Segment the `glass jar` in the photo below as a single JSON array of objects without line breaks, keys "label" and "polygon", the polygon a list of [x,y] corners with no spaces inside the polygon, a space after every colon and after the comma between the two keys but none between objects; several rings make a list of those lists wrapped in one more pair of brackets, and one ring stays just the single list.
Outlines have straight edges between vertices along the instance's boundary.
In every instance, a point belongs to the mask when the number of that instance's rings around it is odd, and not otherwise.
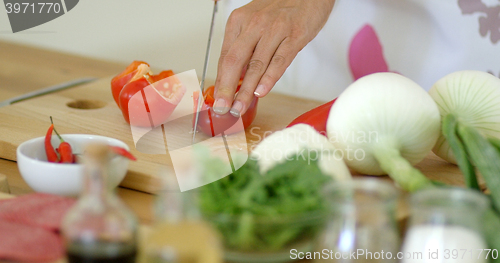
[{"label": "glass jar", "polygon": [[92,262],[110,262],[131,263],[136,262],[137,244],[137,220],[135,216],[125,205],[113,191],[108,190],[106,182],[111,158],[124,158],[111,153],[107,145],[90,145],[85,150],[83,159],[84,165],[84,189],[77,203],[68,212],[63,220],[62,231],[69,263]]},{"label": "glass jar", "polygon": [[479,252],[487,247],[481,228],[484,213],[490,204],[488,198],[476,190],[457,188],[431,188],[414,193],[411,197],[411,212],[408,224],[408,229],[403,243],[401,263],[424,262],[448,262],[458,263],[487,262],[485,257],[486,251],[481,256]]},{"label": "glass jar", "polygon": [[146,238],[145,258],[140,262],[155,263],[222,263],[223,254],[219,236],[216,232],[209,224],[202,221],[199,212],[197,198],[197,189],[181,192],[174,172],[164,171],[160,173],[163,186],[161,191],[157,194],[154,207],[155,217],[155,221],[149,235]]},{"label": "glass jar", "polygon": [[331,203],[332,209],[332,215],[325,232],[319,241],[318,248],[313,258],[318,262],[340,262],[344,263],[351,262],[396,262],[396,255],[400,243],[397,225],[395,218],[395,211],[398,192],[390,183],[371,178],[356,178],[350,181],[336,182],[329,187],[326,193]]}]

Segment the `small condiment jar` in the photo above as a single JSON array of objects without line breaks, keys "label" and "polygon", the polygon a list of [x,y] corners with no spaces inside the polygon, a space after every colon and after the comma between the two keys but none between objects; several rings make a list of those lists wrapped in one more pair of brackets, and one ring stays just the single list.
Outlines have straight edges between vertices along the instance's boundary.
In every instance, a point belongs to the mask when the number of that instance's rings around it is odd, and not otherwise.
[{"label": "small condiment jar", "polygon": [[[428,188],[412,194],[410,198],[410,216],[400,256],[400,262],[405,263],[423,262],[478,263],[487,262],[485,257],[487,246],[481,229],[484,212],[490,207],[489,199],[484,195],[476,190],[459,188]],[[483,250],[482,255],[478,254]]]},{"label": "small condiment jar", "polygon": [[315,258],[315,262],[397,262],[395,257],[400,244],[399,233],[395,217],[396,204],[398,195],[398,191],[388,182],[371,178],[356,178],[350,181],[336,182],[326,188],[326,195],[332,207],[332,215],[324,234],[320,239],[318,247],[314,252],[319,252]]},{"label": "small condiment jar", "polygon": [[162,171],[161,175],[163,186],[161,191],[157,194],[154,208],[155,216],[155,221],[149,234],[145,240],[145,248],[144,255],[141,255],[141,262],[156,263],[223,263],[223,250],[219,235],[210,225],[202,220],[199,212],[197,198],[197,189],[181,192],[176,178],[174,172]]},{"label": "small condiment jar", "polygon": [[110,158],[124,158],[112,153],[107,145],[96,144],[86,147],[83,160],[84,166],[84,189],[76,204],[68,211],[63,220],[61,227],[66,249],[67,258],[69,263],[100,262],[132,263],[136,262],[137,246],[137,235],[138,225],[136,216],[120,199],[115,192],[108,189],[106,181],[108,172],[110,168]]}]

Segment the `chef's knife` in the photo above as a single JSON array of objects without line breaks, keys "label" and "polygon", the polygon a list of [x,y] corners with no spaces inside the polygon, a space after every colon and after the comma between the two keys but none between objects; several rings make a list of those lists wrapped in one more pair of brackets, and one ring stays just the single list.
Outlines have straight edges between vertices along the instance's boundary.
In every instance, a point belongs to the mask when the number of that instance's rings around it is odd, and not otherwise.
[{"label": "chef's knife", "polygon": [[202,103],[204,102],[203,95],[205,78],[206,76],[208,65],[209,60],[212,37],[214,27],[215,15],[217,11],[217,0],[214,0],[214,5],[213,9],[211,22],[207,46],[205,58],[204,65],[201,82],[200,81],[201,92],[199,95],[197,109],[194,126],[193,127],[193,134],[192,141],[194,145],[197,129],[199,118],[199,114],[201,107]]},{"label": "chef's knife", "polygon": [[7,106],[21,101],[39,96],[51,93],[62,90],[68,88],[83,84],[96,80],[96,78],[88,77],[84,77],[86,78],[82,78],[63,83],[53,86],[38,90],[16,97],[9,99],[0,102],[0,107]]}]

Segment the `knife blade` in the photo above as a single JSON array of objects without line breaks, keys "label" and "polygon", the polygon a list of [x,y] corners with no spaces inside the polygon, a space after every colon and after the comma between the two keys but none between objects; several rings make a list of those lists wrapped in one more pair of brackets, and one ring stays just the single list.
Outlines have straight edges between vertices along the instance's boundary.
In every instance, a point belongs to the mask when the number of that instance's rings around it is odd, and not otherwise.
[{"label": "knife blade", "polygon": [[214,0],[214,5],[212,15],[211,23],[210,27],[209,32],[207,47],[205,55],[204,67],[203,69],[202,78],[200,84],[201,92],[199,95],[197,109],[194,126],[193,127],[193,134],[192,143],[194,144],[196,136],[198,123],[199,119],[199,114],[203,100],[204,84],[208,67],[208,63],[209,61],[212,38],[214,26],[215,17],[217,10],[217,4],[218,0]]},{"label": "knife blade", "polygon": [[6,106],[22,101],[28,99],[47,94],[62,90],[68,88],[87,83],[95,80],[98,78],[88,77],[84,77],[86,78],[82,78],[63,83],[53,86],[38,90],[9,99],[0,102],[0,108]]}]

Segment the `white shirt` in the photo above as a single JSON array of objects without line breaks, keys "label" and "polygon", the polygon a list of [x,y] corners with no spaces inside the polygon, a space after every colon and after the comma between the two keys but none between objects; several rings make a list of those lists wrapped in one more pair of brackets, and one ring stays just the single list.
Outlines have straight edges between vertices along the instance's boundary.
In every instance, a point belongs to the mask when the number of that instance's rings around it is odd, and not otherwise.
[{"label": "white shirt", "polygon": [[[325,101],[335,98],[353,81],[348,56],[351,42],[362,27],[369,25],[374,30],[382,47],[383,55],[390,71],[396,71],[413,80],[427,90],[439,79],[449,73],[460,70],[471,69],[489,72],[500,78],[500,1],[496,0],[337,0],[329,20],[316,38],[307,45],[297,56],[272,91]],[[225,0],[218,2],[225,5],[224,11],[227,18],[232,10],[249,2],[249,0]]]}]

